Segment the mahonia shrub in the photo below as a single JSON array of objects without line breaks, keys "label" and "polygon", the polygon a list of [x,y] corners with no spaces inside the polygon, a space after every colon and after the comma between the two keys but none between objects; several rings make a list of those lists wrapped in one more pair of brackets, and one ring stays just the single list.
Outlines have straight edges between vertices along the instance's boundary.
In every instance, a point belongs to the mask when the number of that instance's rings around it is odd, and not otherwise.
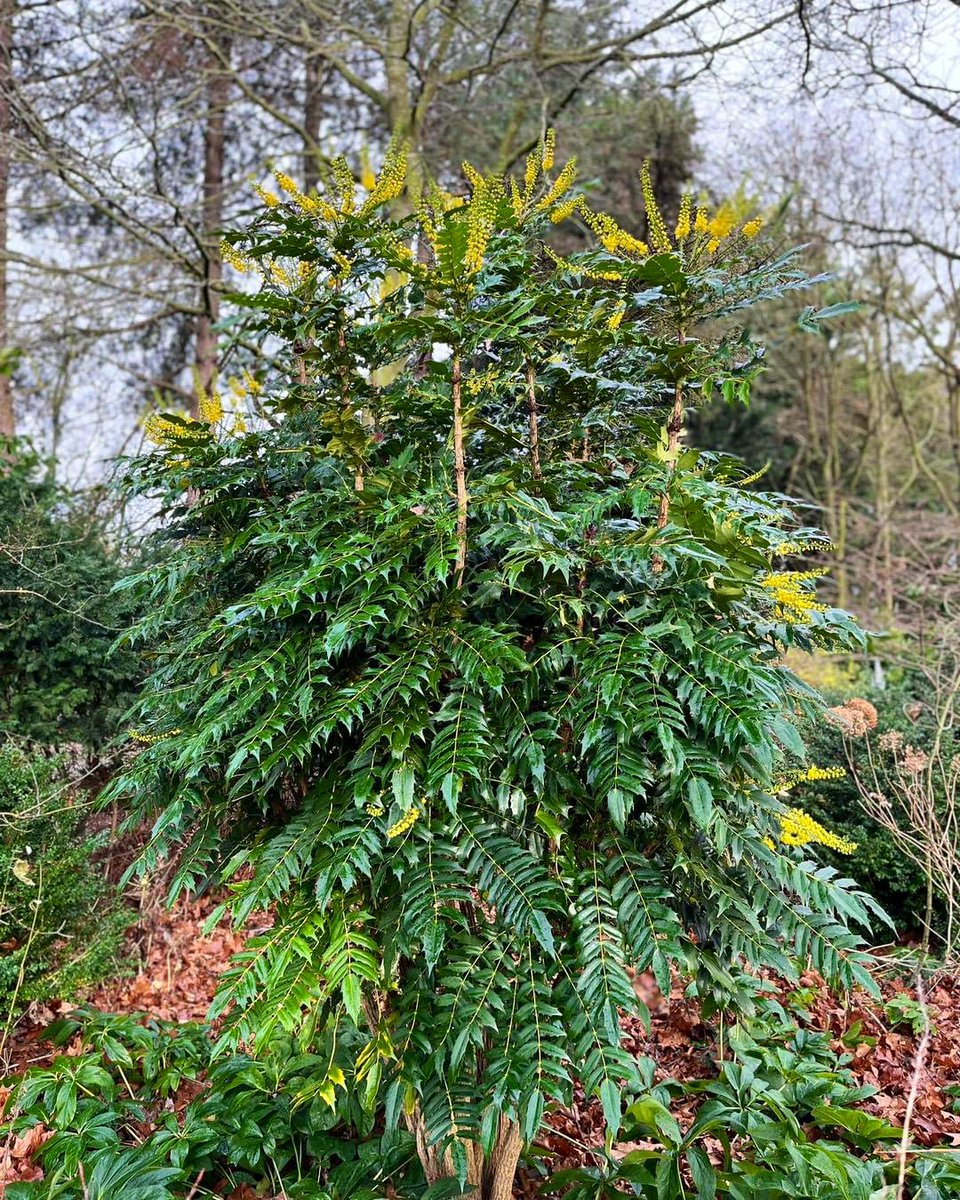
[{"label": "mahonia shrub", "polygon": [[[155,822],[144,865],[177,855],[174,891],[220,879],[236,922],[269,909],[273,926],[252,939],[224,978],[214,1011],[227,1014],[225,1037],[251,1045],[317,1028],[363,1031],[361,1051],[344,1035],[319,1086],[332,1108],[357,1093],[386,1130],[411,1129],[430,1181],[452,1176],[490,1196],[508,1195],[518,1155],[540,1129],[546,1106],[571,1099],[575,1078],[602,1103],[611,1138],[620,1124],[622,1099],[650,1086],[653,1067],[621,1046],[619,1013],[642,1010],[626,969],[651,969],[665,991],[675,968],[723,1005],[737,1001],[742,966],[794,973],[796,958],[840,985],[870,984],[860,941],[872,902],[810,855],[803,829],[778,796],[784,774],[804,762],[795,720],[820,702],[781,662],[785,647],[841,647],[858,638],[851,620],[815,601],[815,573],[788,564],[820,535],[797,522],[785,498],[753,490],[736,460],[684,446],[685,411],[717,400],[745,401],[763,355],[736,319],[752,303],[805,285],[794,256],[770,253],[759,226],[683,204],[675,231],[667,231],[645,176],[647,245],[573,192],[574,164],[555,170],[548,138],[516,182],[466,169],[467,195],[431,190],[414,214],[391,220],[388,207],[403,189],[403,155],[395,149],[371,191],[360,196],[342,159],[322,194],[305,195],[283,174],[259,218],[224,244],[228,261],[262,285],[235,296],[229,388],[204,397],[200,420],[157,414],[150,429],[160,448],[130,465],[130,488],[165,500],[165,566],[129,580],[147,614],[133,637],[154,659],[134,723],[146,746],[109,794]],[[565,260],[550,248],[551,229],[574,218],[595,234],[596,247]]]}]

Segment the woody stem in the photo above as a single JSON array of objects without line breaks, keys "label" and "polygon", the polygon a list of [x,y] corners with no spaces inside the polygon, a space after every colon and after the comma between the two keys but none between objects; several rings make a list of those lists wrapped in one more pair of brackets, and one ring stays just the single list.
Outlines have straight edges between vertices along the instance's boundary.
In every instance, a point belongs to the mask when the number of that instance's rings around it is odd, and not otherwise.
[{"label": "woody stem", "polygon": [[526,364],[526,376],[528,407],[529,448],[532,473],[534,479],[538,480],[542,477],[539,446],[539,417],[536,393],[536,383],[535,368],[529,360]]},{"label": "woody stem", "polygon": [[467,536],[468,494],[467,490],[462,403],[461,372],[461,361],[459,353],[455,351],[452,362],[453,441],[457,515],[456,528],[457,549],[455,564],[458,588],[462,588],[467,556]]},{"label": "woody stem", "polygon": [[[670,513],[670,484],[672,476],[676,469],[676,459],[683,427],[684,409],[684,392],[682,380],[678,379],[675,384],[673,407],[667,425],[668,480],[661,495],[658,509],[657,528],[661,530],[668,524]],[[660,573],[664,568],[663,560],[657,553],[653,559],[653,572]],[[682,345],[685,340],[684,330],[680,329],[677,342]]]}]

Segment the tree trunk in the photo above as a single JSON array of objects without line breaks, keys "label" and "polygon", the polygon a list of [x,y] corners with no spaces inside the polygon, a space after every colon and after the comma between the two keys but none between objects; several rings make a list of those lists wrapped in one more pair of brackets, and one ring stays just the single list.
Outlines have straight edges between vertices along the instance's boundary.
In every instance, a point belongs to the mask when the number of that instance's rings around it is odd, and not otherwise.
[{"label": "tree trunk", "polygon": [[[501,1117],[496,1141],[489,1156],[485,1156],[480,1144],[467,1141],[468,1171],[467,1182],[477,1200],[510,1200],[523,1142],[516,1122]],[[450,1153],[439,1154],[436,1146],[431,1144],[418,1107],[407,1122],[414,1141],[429,1186],[443,1179],[453,1179],[456,1174]]]},{"label": "tree trunk", "polygon": [[8,198],[12,121],[11,100],[13,79],[12,58],[13,25],[16,0],[0,0],[0,357],[0,400],[0,437],[13,437],[15,429],[12,388],[12,382],[9,374],[12,364],[4,361],[8,347],[7,256],[8,242]]},{"label": "tree trunk", "polygon": [[198,416],[200,394],[214,391],[218,365],[217,334],[214,327],[220,317],[220,293],[223,269],[220,247],[220,233],[223,223],[226,112],[230,96],[231,80],[227,61],[230,51],[230,41],[222,40],[217,50],[211,53],[207,68],[206,89],[206,109],[204,129],[204,163],[202,207],[203,279],[201,290],[201,314],[197,323],[196,348],[196,392],[192,404],[192,416]]},{"label": "tree trunk", "polygon": [[308,54],[305,60],[304,69],[303,156],[304,192],[309,195],[319,185],[319,143],[322,113],[321,90],[321,63],[319,57]]}]

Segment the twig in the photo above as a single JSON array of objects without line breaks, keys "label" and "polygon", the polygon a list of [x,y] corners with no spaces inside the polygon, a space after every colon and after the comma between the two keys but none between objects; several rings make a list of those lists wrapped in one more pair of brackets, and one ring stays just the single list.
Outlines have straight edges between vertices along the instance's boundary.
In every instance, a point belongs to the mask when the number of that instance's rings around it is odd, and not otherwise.
[{"label": "twig", "polygon": [[205,1174],[205,1169],[201,1169],[185,1199],[188,1200],[194,1200],[194,1199],[198,1193],[200,1184]]},{"label": "twig", "polygon": [[916,979],[916,991],[923,1015],[923,1032],[915,1053],[912,1078],[904,1117],[903,1128],[899,1150],[899,1166],[897,1192],[897,1200],[906,1200],[906,1181],[907,1159],[910,1149],[910,1126],[929,1047],[931,1034],[929,1012],[924,991],[922,975],[922,966],[918,963]]},{"label": "twig", "polygon": [[86,1181],[82,1162],[78,1162],[78,1172],[82,1188],[83,1200],[90,1200],[90,1196]]}]

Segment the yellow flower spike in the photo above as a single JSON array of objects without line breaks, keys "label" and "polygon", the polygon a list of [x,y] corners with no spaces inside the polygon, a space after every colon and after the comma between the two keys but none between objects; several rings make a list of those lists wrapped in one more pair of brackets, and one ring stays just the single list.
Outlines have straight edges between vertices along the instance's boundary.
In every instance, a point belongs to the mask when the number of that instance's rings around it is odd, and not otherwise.
[{"label": "yellow flower spike", "polygon": [[716,238],[712,238],[707,245],[707,252],[711,254],[715,253],[719,247],[721,243],[720,239]]},{"label": "yellow flower spike", "polygon": [[302,211],[308,214],[320,216],[327,220],[335,220],[339,215],[336,209],[326,201],[318,197],[309,197],[303,194],[293,179],[282,171],[276,170],[272,173],[280,188],[295,201]]},{"label": "yellow flower spike", "polygon": [[607,321],[607,328],[611,331],[616,331],[621,325],[625,312],[626,304],[621,301],[617,306],[613,313]]},{"label": "yellow flower spike", "polygon": [[256,396],[260,395],[263,390],[263,385],[248,369],[244,369],[243,374],[243,380],[249,394]]},{"label": "yellow flower spike", "polygon": [[356,182],[345,157],[341,155],[331,161],[331,169],[340,203],[339,208],[340,214],[347,215],[354,213],[356,196]]},{"label": "yellow flower spike", "polygon": [[751,474],[740,480],[738,487],[744,488],[756,482],[764,476],[772,465],[769,459],[766,464]]},{"label": "yellow flower spike", "polygon": [[271,261],[268,268],[271,280],[279,286],[288,288],[292,286],[292,281],[290,275],[283,266],[275,261]]},{"label": "yellow flower spike", "polygon": [[[571,263],[556,253],[548,246],[544,245],[543,249],[548,258],[555,263],[555,265],[568,272],[586,279],[602,281],[622,281],[623,275],[614,271],[596,271],[585,267],[581,264]],[[559,358],[550,361],[560,361]]]},{"label": "yellow flower spike", "polygon": [[694,223],[694,231],[698,233],[706,233],[709,229],[709,222],[706,208],[702,206],[698,207]]},{"label": "yellow flower spike", "polygon": [[183,440],[202,440],[209,438],[209,429],[205,423],[189,419],[186,424],[171,421],[164,414],[152,413],[144,420],[144,435],[156,445],[168,449]]},{"label": "yellow flower spike", "polygon": [[485,185],[484,177],[467,161],[463,161],[461,165],[462,173],[474,191],[483,189]]},{"label": "yellow flower spike", "polygon": [[519,220],[522,215],[524,207],[524,198],[515,180],[511,177],[510,182],[510,194],[511,204],[515,217]]},{"label": "yellow flower spike", "polygon": [[841,767],[832,767],[824,768],[812,765],[805,770],[804,778],[809,781],[837,780],[845,777],[846,773],[845,769]]},{"label": "yellow flower spike", "polygon": [[222,399],[218,392],[205,393],[202,389],[198,389],[198,410],[200,419],[210,425],[214,425],[222,421],[224,413]]},{"label": "yellow flower spike", "polygon": [[681,243],[686,240],[690,236],[692,229],[691,213],[692,203],[692,196],[689,194],[684,194],[681,201],[677,224],[675,230],[675,236],[677,243]]},{"label": "yellow flower spike", "polygon": [[274,193],[263,188],[259,183],[254,183],[253,188],[255,193],[268,208],[274,208],[278,206],[280,202],[279,197]]},{"label": "yellow flower spike", "polygon": [[645,159],[640,173],[641,187],[651,242],[656,250],[660,252],[667,252],[671,250],[672,246],[662,215],[656,202],[650,171],[650,161]]},{"label": "yellow flower spike", "polygon": [[536,181],[540,172],[542,157],[542,146],[538,148],[526,157],[524,180],[524,202],[529,202],[532,196]]},{"label": "yellow flower spike", "polygon": [[391,141],[386,153],[380,175],[374,182],[372,187],[368,189],[370,193],[360,209],[360,214],[365,215],[390,202],[402,194],[405,186],[408,158],[406,143],[401,141]]},{"label": "yellow flower spike", "polygon": [[552,223],[559,224],[568,219],[578,208],[580,204],[580,197],[575,197],[565,201],[552,210],[550,214],[550,219]]},{"label": "yellow flower spike", "polygon": [[252,264],[251,260],[239,250],[230,242],[223,240],[220,245],[221,258],[236,270],[241,273],[246,273],[250,268]]},{"label": "yellow flower spike", "polygon": [[615,246],[616,250],[636,255],[640,257],[646,257],[649,253],[649,249],[648,244],[621,230],[617,234],[615,240]]},{"label": "yellow flower spike", "polygon": [[546,194],[535,206],[536,211],[541,212],[545,211],[565,195],[573,185],[577,172],[576,157],[571,157],[564,166]]},{"label": "yellow flower spike", "polygon": [[554,162],[556,139],[556,134],[554,128],[550,128],[546,130],[542,146],[541,161],[542,167],[544,171],[548,171],[552,169]]},{"label": "yellow flower spike", "polygon": [[486,248],[493,231],[497,205],[497,199],[494,181],[481,181],[475,188],[467,214],[467,244],[464,263],[467,273],[471,275],[479,271],[483,264]]},{"label": "yellow flower spike", "polygon": [[709,222],[708,230],[714,240],[721,240],[727,237],[733,230],[735,226],[735,216],[733,212],[727,205],[723,205],[718,211],[714,218]]},{"label": "yellow flower spike", "polygon": [[246,420],[242,414],[238,413],[234,416],[232,431],[233,436],[239,436],[245,434],[248,430]]},{"label": "yellow flower spike", "polygon": [[745,224],[742,229],[742,233],[748,238],[753,238],[759,234],[763,227],[764,222],[762,217],[757,217]]},{"label": "yellow flower spike", "polygon": [[421,811],[416,805],[412,805],[400,818],[394,825],[387,829],[386,834],[387,839],[391,840],[405,834],[417,821],[421,815]]},{"label": "yellow flower spike", "polygon": [[857,844],[826,829],[807,813],[798,808],[793,808],[779,816],[780,828],[779,839],[784,845],[801,846],[809,844],[820,844],[839,853],[847,855],[852,854],[857,848]]},{"label": "yellow flower spike", "polygon": [[791,624],[805,624],[809,622],[810,614],[816,612],[826,612],[828,606],[817,602],[814,595],[802,586],[826,574],[824,570],[770,573],[760,579],[760,585],[770,592],[775,603],[774,616]]},{"label": "yellow flower spike", "polygon": [[302,194],[298,186],[290,176],[278,169],[273,172],[275,179],[282,190],[292,198],[299,201]]}]

